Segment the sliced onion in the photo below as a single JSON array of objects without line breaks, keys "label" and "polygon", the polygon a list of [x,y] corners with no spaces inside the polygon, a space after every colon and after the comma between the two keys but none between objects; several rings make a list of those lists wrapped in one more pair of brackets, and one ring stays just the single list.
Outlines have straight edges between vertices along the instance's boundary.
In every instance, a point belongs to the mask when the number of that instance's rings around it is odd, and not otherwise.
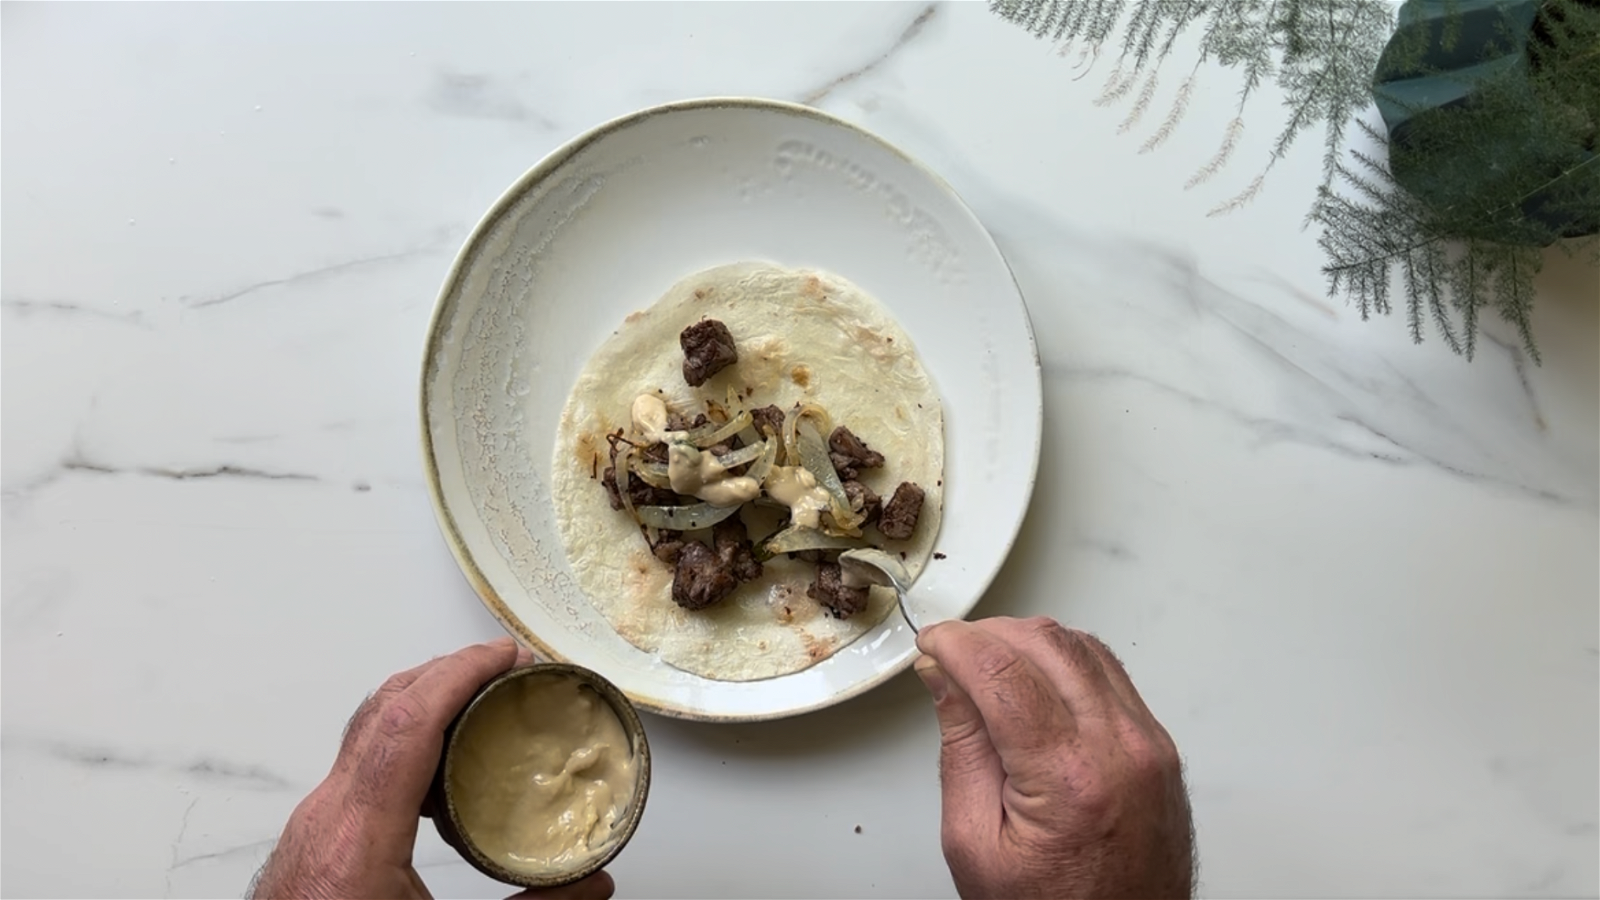
[{"label": "sliced onion", "polygon": [[642,458],[636,458],[632,464],[632,470],[644,481],[657,488],[666,489],[671,489],[669,472],[666,464],[653,462]]},{"label": "sliced onion", "polygon": [[830,514],[838,530],[852,536],[858,536],[863,516],[852,509],[847,495],[829,457],[826,445],[816,431],[811,422],[802,417],[797,426],[798,446],[801,464],[815,477],[818,484],[828,493],[830,501]]},{"label": "sliced onion", "polygon": [[816,420],[818,427],[819,434],[823,436],[831,435],[834,426],[830,415],[824,407],[812,402],[801,402],[797,414],[799,419],[811,418]]},{"label": "sliced onion", "polygon": [[718,444],[749,426],[754,421],[748,412],[742,410],[723,425],[709,422],[682,435],[682,439],[700,448],[706,448]]},{"label": "sliced onion", "polygon": [[637,508],[636,519],[645,525],[667,530],[689,531],[708,528],[737,513],[743,504],[726,507],[718,507],[705,502],[686,506],[645,506]]},{"label": "sliced onion", "polygon": [[[636,459],[632,465],[632,469],[641,479],[658,488],[671,489],[669,465],[642,459]],[[724,470],[757,460],[763,455],[765,447],[764,443],[757,443],[714,458]]]},{"label": "sliced onion", "polygon": [[624,508],[629,515],[636,523],[642,521],[631,500],[628,489],[629,485],[628,473],[635,450],[633,445],[629,444],[628,448],[621,453],[614,463],[615,477],[619,495]]},{"label": "sliced onion", "polygon": [[830,414],[822,406],[809,402],[802,402],[785,414],[783,433],[785,444],[785,465],[794,466],[804,465],[799,452],[798,429],[800,423],[808,418],[816,420],[820,427],[819,433],[823,435],[831,434],[833,427]]},{"label": "sliced onion", "polygon": [[798,552],[808,550],[836,550],[857,549],[872,546],[861,538],[832,536],[818,530],[801,526],[791,526],[763,543],[762,549],[772,556],[784,553]]},{"label": "sliced onion", "polygon": [[717,464],[725,469],[731,469],[737,466],[760,459],[765,450],[765,443],[757,443],[742,447],[725,455],[716,457]]},{"label": "sliced onion", "polygon": [[780,440],[774,436],[753,446],[758,446],[762,448],[762,454],[747,472],[747,476],[753,479],[759,484],[764,484],[765,480],[776,461]]},{"label": "sliced onion", "polygon": [[795,466],[800,464],[798,456],[796,430],[799,420],[799,408],[795,407],[786,411],[782,431],[784,466]]}]

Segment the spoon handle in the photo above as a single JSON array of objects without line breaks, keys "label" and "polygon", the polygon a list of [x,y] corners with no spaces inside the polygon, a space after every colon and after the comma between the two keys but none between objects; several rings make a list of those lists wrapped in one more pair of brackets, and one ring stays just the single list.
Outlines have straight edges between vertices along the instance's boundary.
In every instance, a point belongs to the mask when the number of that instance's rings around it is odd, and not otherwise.
[{"label": "spoon handle", "polygon": [[906,605],[906,601],[905,592],[897,588],[895,592],[900,612],[915,636],[920,633],[919,627],[912,618]]}]

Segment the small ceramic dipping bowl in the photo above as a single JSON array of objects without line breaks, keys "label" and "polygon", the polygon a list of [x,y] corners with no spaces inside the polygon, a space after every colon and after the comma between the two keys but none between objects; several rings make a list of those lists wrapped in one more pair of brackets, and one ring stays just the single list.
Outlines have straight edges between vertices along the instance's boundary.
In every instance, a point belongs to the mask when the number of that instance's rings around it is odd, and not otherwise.
[{"label": "small ceramic dipping bowl", "polygon": [[449,727],[430,798],[434,821],[442,837],[479,871],[506,884],[536,888],[556,887],[581,880],[609,863],[633,836],[644,809],[651,778],[650,755],[643,726],[633,705],[612,683],[591,670],[568,664],[538,664],[512,669],[484,685]]}]

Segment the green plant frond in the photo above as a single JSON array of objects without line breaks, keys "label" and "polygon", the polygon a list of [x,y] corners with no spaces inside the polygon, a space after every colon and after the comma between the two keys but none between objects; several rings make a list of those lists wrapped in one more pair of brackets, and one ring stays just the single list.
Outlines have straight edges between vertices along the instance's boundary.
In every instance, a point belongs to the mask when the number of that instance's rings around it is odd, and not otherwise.
[{"label": "green plant frond", "polygon": [[1214,217],[1227,214],[1245,206],[1258,195],[1264,184],[1267,172],[1264,171],[1258,175],[1239,193],[1217,205],[1207,212],[1207,217]]},{"label": "green plant frond", "polygon": [[[1127,0],[1094,0],[1094,9],[1089,17],[1085,35],[1085,39],[1096,45],[1102,44],[1115,28],[1117,22],[1121,17]],[[1079,0],[1080,3],[1088,0]]]},{"label": "green plant frond", "polygon": [[1062,40],[1063,36],[1072,37],[1070,22],[1082,15],[1085,4],[1071,0],[990,0],[989,7],[992,12],[1001,18],[1020,27],[1038,39]]},{"label": "green plant frond", "polygon": [[1128,114],[1118,129],[1118,133],[1125,133],[1135,127],[1148,109],[1152,101],[1158,85],[1159,71],[1152,69],[1145,77],[1144,84]]},{"label": "green plant frond", "polygon": [[1419,284],[1419,276],[1416,253],[1414,251],[1403,256],[1403,283],[1406,294],[1407,306],[1407,325],[1414,343],[1421,343],[1424,338],[1422,309],[1423,305],[1423,289]]},{"label": "green plant frond", "polygon": [[1125,52],[1131,52],[1134,58],[1134,68],[1143,69],[1155,52],[1155,47],[1159,37],[1161,22],[1160,16],[1162,0],[1150,1],[1134,3],[1134,11],[1125,28],[1123,42]]},{"label": "green plant frond", "polygon": [[1478,310],[1486,301],[1483,292],[1487,284],[1486,271],[1482,260],[1475,252],[1477,242],[1468,240],[1461,248],[1453,267],[1453,280],[1452,302],[1461,313],[1464,337],[1463,342],[1463,352],[1469,360],[1474,358],[1478,329]]},{"label": "green plant frond", "polygon": [[[1541,70],[1524,86],[1509,79],[1478,83],[1475,102],[1410,133],[1412,146],[1401,152],[1389,146],[1386,131],[1356,115],[1354,127],[1381,151],[1352,150],[1331,167],[1338,189],[1319,195],[1311,218],[1322,226],[1330,290],[1344,293],[1362,310],[1381,307],[1376,267],[1398,268],[1407,303],[1407,325],[1414,340],[1421,340],[1424,316],[1451,350],[1471,358],[1475,355],[1480,317],[1486,307],[1515,328],[1531,359],[1539,359],[1532,335],[1533,281],[1542,261],[1537,249],[1562,237],[1546,220],[1528,213],[1530,198],[1541,197],[1544,216],[1594,222],[1600,214],[1600,164],[1594,154],[1575,159],[1560,147],[1595,146],[1596,123],[1600,121],[1600,16],[1600,7],[1584,7],[1573,0],[1550,0],[1546,9],[1565,9],[1570,16],[1559,27],[1565,31],[1541,51],[1548,66],[1567,46],[1581,16],[1588,16],[1576,59],[1562,58],[1559,78]],[[1423,165],[1458,184],[1476,177],[1474,190],[1450,192],[1445,203],[1432,203],[1399,185],[1391,167],[1396,164]],[[1484,237],[1509,232],[1521,236],[1516,244]]]},{"label": "green plant frond", "polygon": [[1388,267],[1374,266],[1366,270],[1369,287],[1373,294],[1373,309],[1381,315],[1388,315],[1393,311],[1390,302],[1390,272]]},{"label": "green plant frond", "polygon": [[1182,83],[1165,120],[1140,148],[1140,154],[1151,152],[1167,141],[1175,130],[1187,110],[1196,82],[1197,74],[1192,74]]},{"label": "green plant frond", "polygon": [[1243,132],[1244,125],[1242,118],[1235,117],[1225,129],[1223,141],[1216,154],[1184,184],[1185,189],[1191,189],[1215,176],[1226,164],[1231,157]]},{"label": "green plant frond", "polygon": [[[1400,202],[1402,198],[1396,192],[1400,190],[1386,163],[1374,156],[1358,150],[1351,150],[1350,155],[1359,163],[1366,174],[1362,176],[1382,186],[1385,191],[1390,192],[1385,194],[1386,199]],[[1336,173],[1344,175],[1350,172],[1342,163],[1335,162]]]},{"label": "green plant frond", "polygon": [[1352,0],[1303,0],[1297,5],[1302,21],[1293,29],[1300,52],[1286,58],[1283,78],[1291,115],[1274,145],[1273,156],[1285,155],[1296,138],[1318,120],[1326,123],[1327,159],[1335,157],[1342,143],[1345,123],[1371,102],[1364,82],[1374,68],[1392,24],[1388,9],[1381,3]]},{"label": "green plant frond", "polygon": [[1354,120],[1357,127],[1363,135],[1375,144],[1386,148],[1388,144],[1388,137],[1386,131],[1378,125],[1359,117]]},{"label": "green plant frond", "polygon": [[1533,281],[1542,265],[1539,255],[1530,248],[1524,247],[1505,248],[1501,250],[1508,250],[1505,261],[1499,268],[1496,289],[1498,311],[1502,318],[1514,325],[1528,355],[1536,364],[1541,361],[1532,337],[1531,310],[1535,291]]},{"label": "green plant frond", "polygon": [[[1419,261],[1419,280],[1435,328],[1444,339],[1448,347],[1455,353],[1460,354],[1462,349],[1449,314],[1446,293],[1444,289],[1445,251],[1439,242],[1433,242],[1417,250]],[[1414,335],[1414,340],[1420,344],[1421,339]]]},{"label": "green plant frond", "polygon": [[[1444,15],[1441,27],[1402,29],[1391,38],[1393,4],[1378,0],[991,0],[992,10],[1038,37],[1087,44],[1080,62],[1115,33],[1123,43],[1117,64],[1095,103],[1132,102],[1118,131],[1128,132],[1143,122],[1157,90],[1160,67],[1186,32],[1198,35],[1197,67],[1210,61],[1237,72],[1239,112],[1226,125],[1217,152],[1185,182],[1186,190],[1213,180],[1231,160],[1241,142],[1247,101],[1270,80],[1283,94],[1284,116],[1262,171],[1239,193],[1212,208],[1210,216],[1236,209],[1259,195],[1266,177],[1305,133],[1322,124],[1322,179],[1305,223],[1318,225],[1329,293],[1345,295],[1363,316],[1389,314],[1402,296],[1409,335],[1419,343],[1431,327],[1454,352],[1473,358],[1484,307],[1515,327],[1531,358],[1538,359],[1531,333],[1533,282],[1541,261],[1537,249],[1578,233],[1592,236],[1560,245],[1600,262],[1600,137],[1600,1],[1542,0],[1526,65],[1503,70],[1517,77],[1442,72],[1421,64],[1438,45],[1466,50],[1462,16]],[[1370,91],[1380,55],[1399,62],[1403,71],[1471,86],[1472,101],[1410,130],[1401,145],[1391,146],[1386,127],[1361,115],[1372,106]],[[1140,145],[1141,154],[1165,145],[1186,113],[1195,89],[1195,72],[1181,83],[1167,116]],[[1472,188],[1430,192],[1418,187],[1418,172],[1445,186],[1471,184]],[[1345,149],[1352,136],[1372,144]],[[1414,123],[1433,112],[1413,109]]]},{"label": "green plant frond", "polygon": [[1055,4],[1053,1],[1025,5],[1019,9],[1019,15],[1018,24],[1031,33],[1042,34],[1043,30],[1040,26],[1041,21],[1045,19]]},{"label": "green plant frond", "polygon": [[[1215,56],[1224,66],[1241,68],[1242,83],[1238,91],[1238,110],[1241,114],[1249,99],[1264,79],[1277,73],[1271,44],[1260,22],[1250,23],[1230,23],[1226,26],[1208,30],[1202,39],[1202,51],[1209,56]],[[1213,17],[1213,25],[1221,25],[1220,17]]]},{"label": "green plant frond", "polygon": [[1014,24],[1019,24],[1022,15],[1021,11],[1027,4],[1020,0],[989,0],[989,8],[990,12],[1008,22]]},{"label": "green plant frond", "polygon": [[1085,0],[1067,0],[1068,10],[1055,34],[1056,39],[1066,38],[1077,40],[1083,38],[1083,24],[1086,19],[1095,8],[1095,4],[1091,4]]},{"label": "green plant frond", "polygon": [[1335,162],[1335,170],[1345,183],[1376,205],[1381,206],[1390,200],[1393,189],[1392,185],[1381,184],[1365,175],[1353,172],[1342,164]]},{"label": "green plant frond", "polygon": [[[1161,48],[1157,55],[1163,59],[1169,54],[1177,39],[1196,20],[1206,12],[1206,4],[1200,0],[1183,0],[1170,6],[1171,14],[1165,21],[1166,35]],[[1196,65],[1204,61],[1204,52]]]},{"label": "green plant frond", "polygon": [[1116,102],[1129,93],[1137,79],[1138,71],[1126,68],[1119,62],[1109,75],[1100,95],[1092,102],[1097,106],[1106,106]]},{"label": "green plant frond", "polygon": [[1062,20],[1067,13],[1070,0],[1050,0],[1045,4],[1040,4],[1043,8],[1043,15],[1028,30],[1042,38],[1053,40]]}]

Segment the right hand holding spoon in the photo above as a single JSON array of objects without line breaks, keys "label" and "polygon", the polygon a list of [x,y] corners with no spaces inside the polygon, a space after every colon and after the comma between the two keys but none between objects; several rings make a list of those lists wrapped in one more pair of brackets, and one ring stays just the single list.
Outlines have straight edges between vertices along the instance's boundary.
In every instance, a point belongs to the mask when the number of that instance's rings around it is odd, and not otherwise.
[{"label": "right hand holding spoon", "polygon": [[949,621],[926,626],[916,641],[924,654],[915,667],[933,695],[941,732],[942,844],[956,886],[962,897],[1117,897],[1166,898],[1191,896],[1194,880],[1192,821],[1176,745],[1143,702],[1121,664],[1100,640],[1047,619],[992,618],[975,622]]}]

